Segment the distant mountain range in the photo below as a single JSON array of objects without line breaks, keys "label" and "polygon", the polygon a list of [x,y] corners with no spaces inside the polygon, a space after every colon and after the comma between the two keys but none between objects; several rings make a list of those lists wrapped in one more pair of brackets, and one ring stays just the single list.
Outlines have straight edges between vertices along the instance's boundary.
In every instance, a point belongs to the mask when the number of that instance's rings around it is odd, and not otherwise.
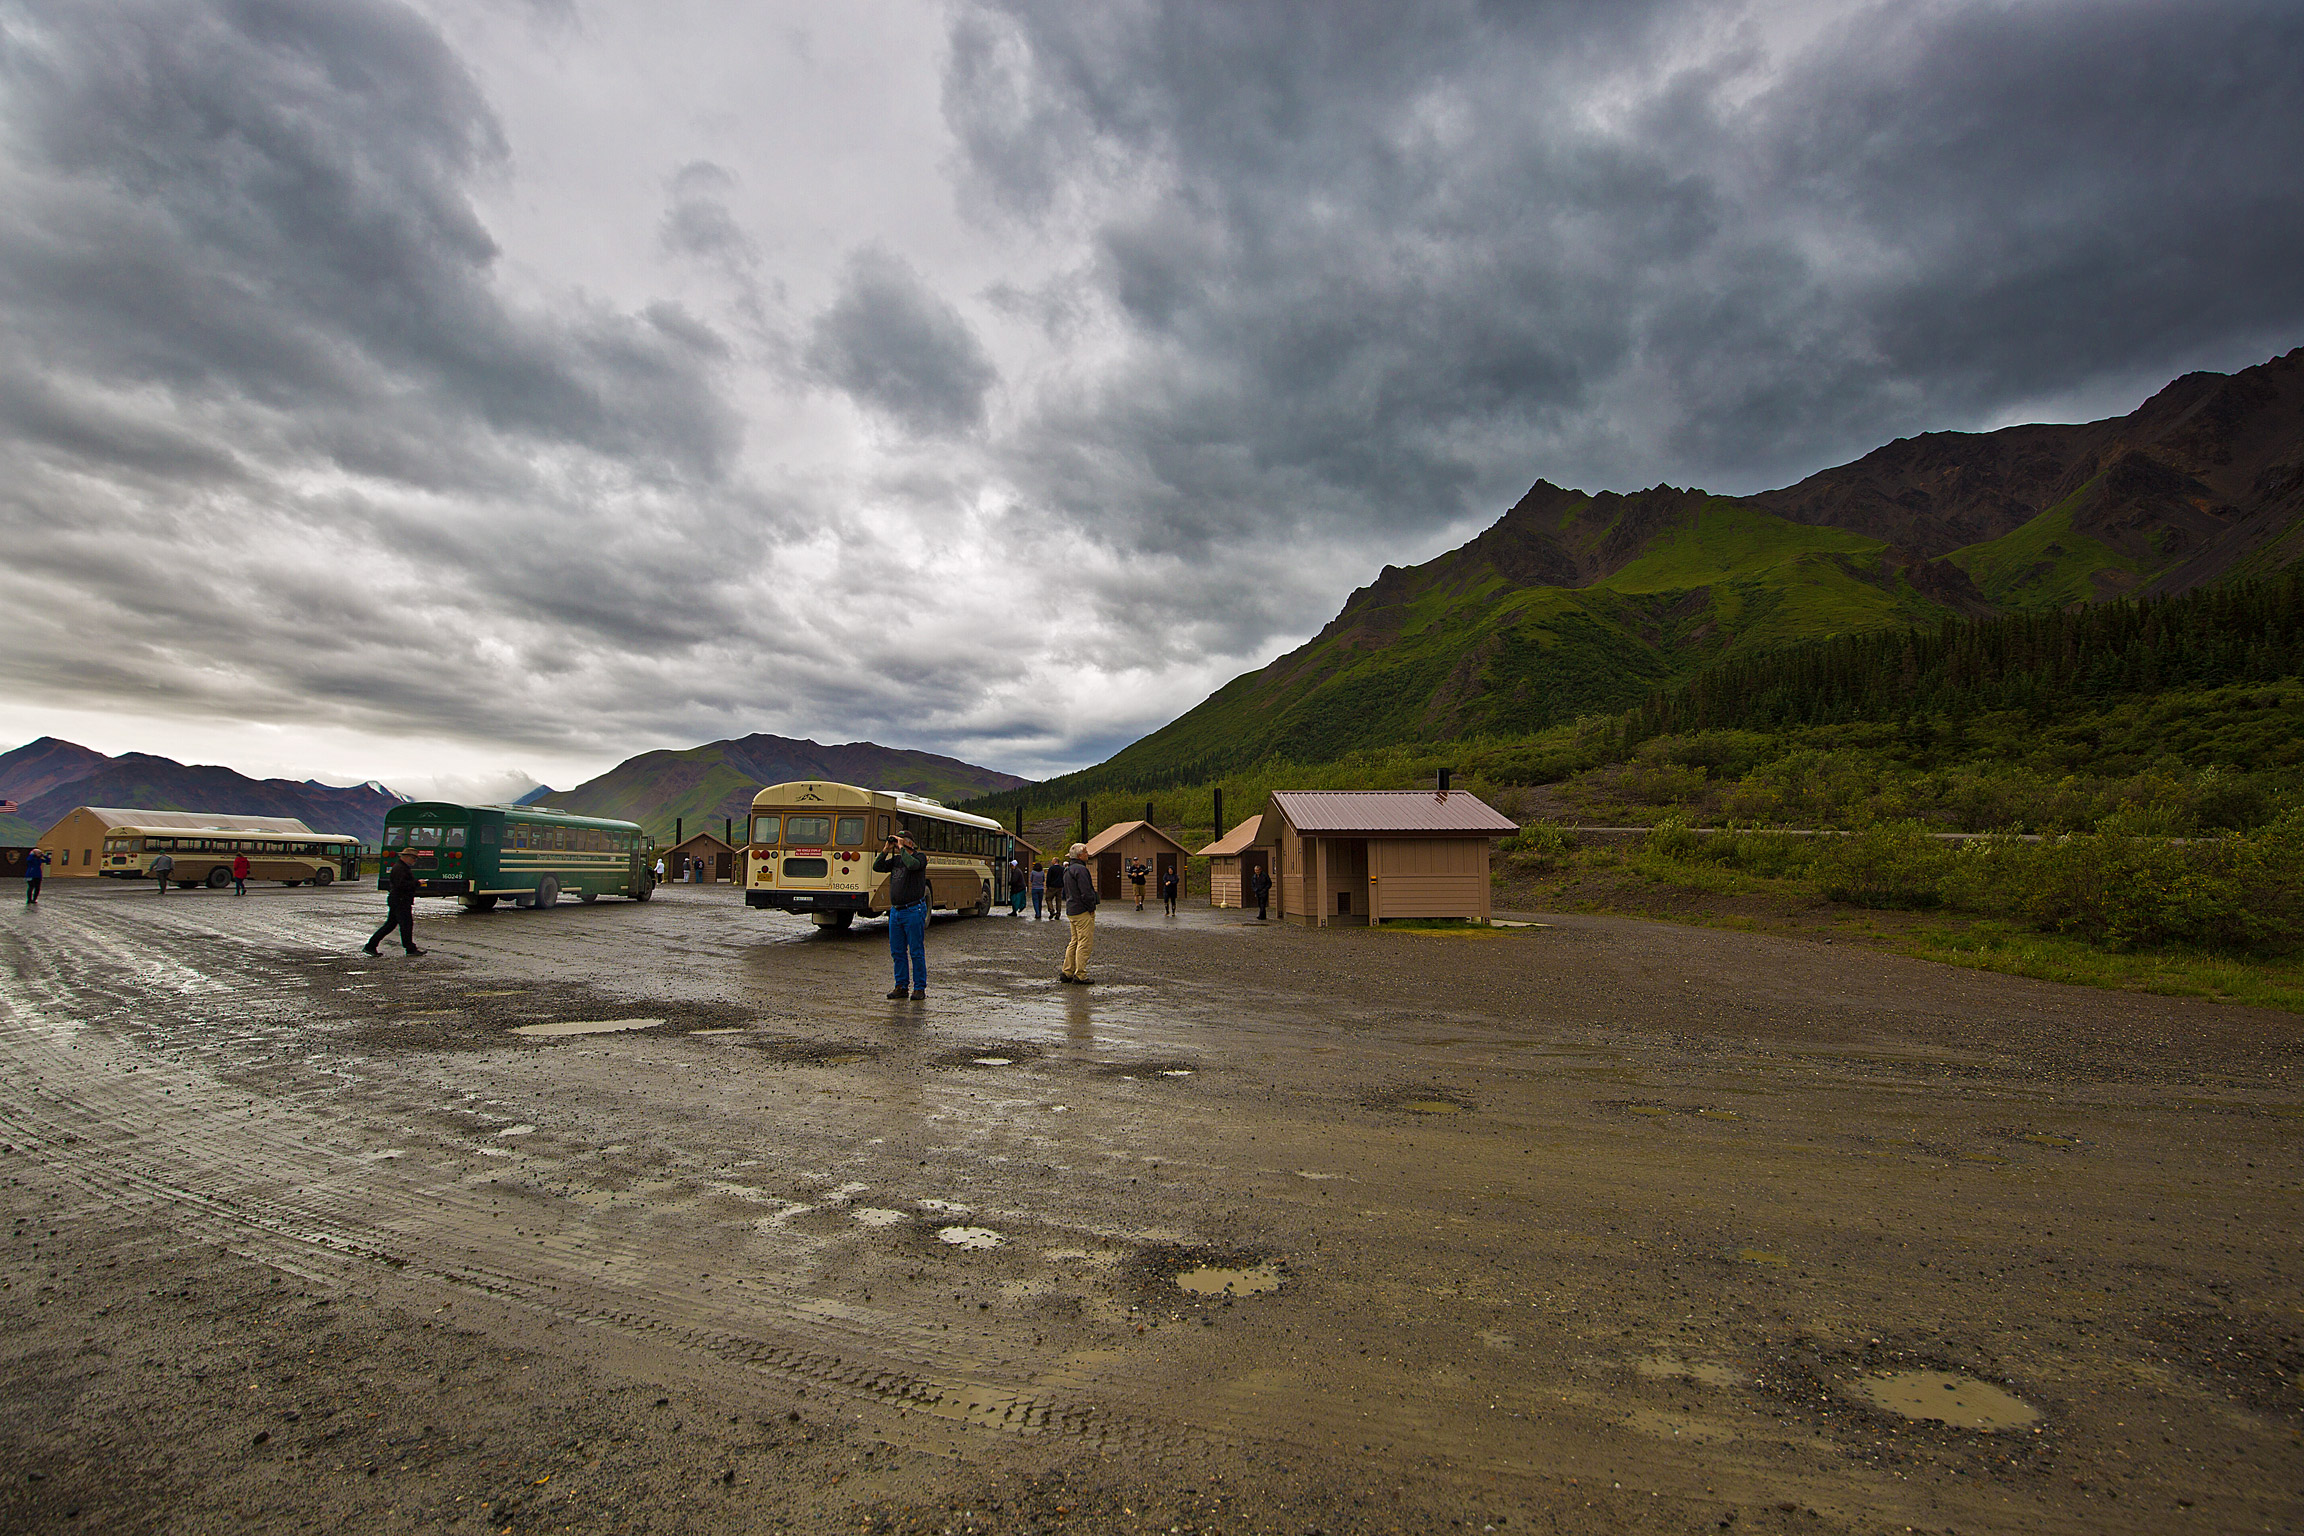
[{"label": "distant mountain range", "polygon": [[27,844],[71,811],[82,805],[296,817],[317,831],[355,835],[372,844],[380,840],[384,813],[403,798],[373,784],[339,787],[280,779],[255,780],[221,766],[184,764],[140,752],[111,757],[68,742],[45,737],[0,755],[0,798],[18,802],[15,814],[0,817],[0,843]]},{"label": "distant mountain range", "polygon": [[944,756],[860,742],[828,746],[763,733],[682,750],[646,752],[571,790],[544,794],[540,803],[577,813],[638,821],[660,842],[670,841],[677,821],[688,835],[707,830],[718,835],[726,822],[745,823],[753,795],[764,785],[809,778],[891,789],[956,802],[1024,785],[1028,781]]},{"label": "distant mountain range", "polygon": [[1309,643],[1230,683],[1176,721],[1062,783],[1084,790],[1201,782],[1264,760],[1321,762],[1374,744],[1520,735],[1589,713],[1616,712],[1712,663],[1801,640],[1972,616],[2059,608],[2122,594],[2168,595],[2235,576],[2282,570],[2304,553],[2304,347],[2233,375],[2187,374],[2127,416],[2079,425],[2025,425],[1988,433],[1933,433],[1898,441],[1784,489],[1738,498],[1661,486],[1629,495],[1581,493],[1540,481],[1501,519],[1467,544],[1414,568],[1387,567]]}]

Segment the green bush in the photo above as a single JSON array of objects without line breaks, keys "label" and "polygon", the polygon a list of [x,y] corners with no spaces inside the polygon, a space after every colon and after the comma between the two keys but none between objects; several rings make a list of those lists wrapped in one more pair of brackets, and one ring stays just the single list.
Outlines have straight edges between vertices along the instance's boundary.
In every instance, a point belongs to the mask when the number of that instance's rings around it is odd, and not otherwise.
[{"label": "green bush", "polygon": [[1870,908],[1929,908],[1943,904],[1941,882],[1955,854],[1918,821],[1878,822],[1843,836],[1820,839],[1810,867],[1811,877],[1827,898]]}]

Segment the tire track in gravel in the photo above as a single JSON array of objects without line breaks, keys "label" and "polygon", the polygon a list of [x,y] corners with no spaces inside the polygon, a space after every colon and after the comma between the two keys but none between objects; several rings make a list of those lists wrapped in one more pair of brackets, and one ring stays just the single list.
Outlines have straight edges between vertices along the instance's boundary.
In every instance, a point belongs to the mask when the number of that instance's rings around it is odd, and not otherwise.
[{"label": "tire track in gravel", "polygon": [[[376,1160],[367,1126],[309,1103],[287,1107],[131,1045],[82,1015],[90,1001],[132,1003],[156,988],[178,998],[236,994],[228,979],[152,952],[149,930],[129,940],[85,922],[69,943],[35,953],[0,933],[0,1054],[11,1067],[0,1080],[0,1135],[103,1201],[163,1211],[176,1229],[324,1285],[342,1282],[351,1266],[376,1265],[553,1318],[595,1327],[877,1406],[931,1419],[914,1438],[942,1449],[954,1424],[1032,1435],[1055,1435],[1090,1449],[1144,1455],[1226,1442],[1228,1437],[1110,1404],[1005,1379],[997,1362],[972,1361],[903,1316],[846,1303],[705,1294],[677,1277],[702,1273],[726,1255],[562,1230],[526,1233],[517,1247],[492,1230],[502,1216],[463,1178],[421,1179],[407,1159]],[[600,1268],[647,1277],[647,1287],[609,1285],[583,1272]]]}]

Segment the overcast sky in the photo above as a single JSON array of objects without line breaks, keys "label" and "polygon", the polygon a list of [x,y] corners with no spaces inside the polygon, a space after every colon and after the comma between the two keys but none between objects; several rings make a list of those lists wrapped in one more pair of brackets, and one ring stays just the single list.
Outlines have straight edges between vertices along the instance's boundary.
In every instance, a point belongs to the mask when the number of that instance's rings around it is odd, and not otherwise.
[{"label": "overcast sky", "polygon": [[2183,370],[2241,368],[2304,340],[2304,5],[2265,3],[1543,4],[840,0],[0,0],[0,747],[44,734],[267,772],[479,792],[527,775],[564,787],[636,751],[758,731],[924,748],[1035,776],[1097,760],[1313,632],[1383,564],[1423,560],[1477,532],[1538,477],[1586,488],[1768,488],[1910,432],[2120,413]]}]

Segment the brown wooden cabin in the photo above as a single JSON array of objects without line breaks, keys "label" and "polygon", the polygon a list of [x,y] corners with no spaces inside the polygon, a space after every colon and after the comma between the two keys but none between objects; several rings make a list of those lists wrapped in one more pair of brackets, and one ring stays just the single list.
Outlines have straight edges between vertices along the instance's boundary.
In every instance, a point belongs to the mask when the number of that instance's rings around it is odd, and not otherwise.
[{"label": "brown wooden cabin", "polygon": [[1142,860],[1153,866],[1146,882],[1146,900],[1152,900],[1161,879],[1170,871],[1182,872],[1181,860],[1191,855],[1178,840],[1145,820],[1113,824],[1085,844],[1087,861],[1096,873],[1098,895],[1105,900],[1119,900],[1125,891],[1132,897],[1134,887],[1122,877],[1123,865],[1130,859]]},{"label": "brown wooden cabin", "polygon": [[1515,823],[1464,791],[1273,791],[1255,839],[1271,860],[1278,917],[1312,926],[1367,925],[1388,919],[1449,917],[1487,922],[1491,909],[1490,860],[1492,840],[1518,831]]},{"label": "brown wooden cabin", "polygon": [[665,880],[670,883],[688,883],[690,865],[701,865],[703,882],[714,883],[732,880],[734,872],[734,850],[725,840],[708,833],[698,833],[662,852],[666,870]]},{"label": "brown wooden cabin", "polygon": [[1269,869],[1268,854],[1256,841],[1262,819],[1261,815],[1248,817],[1217,841],[1198,851],[1195,856],[1208,859],[1210,870],[1210,905],[1219,908],[1243,908],[1253,873],[1258,869]]}]

